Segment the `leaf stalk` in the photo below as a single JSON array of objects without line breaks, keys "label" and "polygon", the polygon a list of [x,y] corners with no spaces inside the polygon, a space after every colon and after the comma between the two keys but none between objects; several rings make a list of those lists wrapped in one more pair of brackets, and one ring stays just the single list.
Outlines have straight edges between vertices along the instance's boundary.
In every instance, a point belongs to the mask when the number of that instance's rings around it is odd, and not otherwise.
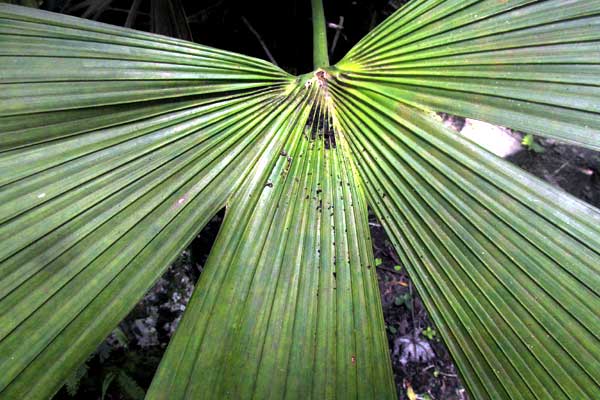
[{"label": "leaf stalk", "polygon": [[328,48],[327,43],[326,25],[322,0],[311,0],[312,12],[313,40],[313,63],[315,69],[324,68],[329,66]]}]

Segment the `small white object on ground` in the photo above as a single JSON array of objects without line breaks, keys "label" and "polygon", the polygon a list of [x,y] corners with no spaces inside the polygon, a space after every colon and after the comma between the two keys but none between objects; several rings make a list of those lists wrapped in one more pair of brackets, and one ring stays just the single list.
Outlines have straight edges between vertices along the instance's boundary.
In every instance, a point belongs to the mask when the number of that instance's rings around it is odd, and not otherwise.
[{"label": "small white object on ground", "polygon": [[522,150],[522,146],[520,142],[508,129],[494,125],[485,122],[472,119],[466,119],[465,124],[460,133],[487,150],[501,157],[506,157]]},{"label": "small white object on ground", "polygon": [[393,356],[396,357],[400,355],[399,361],[402,365],[406,365],[409,362],[421,363],[426,362],[436,357],[429,342],[419,336],[420,330],[411,334],[399,337],[395,339],[394,343]]}]

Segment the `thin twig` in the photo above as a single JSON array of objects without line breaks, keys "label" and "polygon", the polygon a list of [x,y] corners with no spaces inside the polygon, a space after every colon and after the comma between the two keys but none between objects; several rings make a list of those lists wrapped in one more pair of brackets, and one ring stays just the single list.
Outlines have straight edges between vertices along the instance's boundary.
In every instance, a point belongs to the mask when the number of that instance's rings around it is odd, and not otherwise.
[{"label": "thin twig", "polygon": [[[417,331],[415,316],[415,300],[413,290],[413,285],[411,280],[409,280],[409,291],[411,299],[411,310],[413,326],[413,334],[416,339]],[[414,351],[416,355],[416,343],[415,345]]]},{"label": "thin twig", "polygon": [[207,14],[213,10],[221,6],[224,1],[225,0],[219,0],[214,3],[195,13],[188,16],[187,17],[187,22],[190,23],[197,23],[201,21],[202,16]]},{"label": "thin twig", "polygon": [[341,32],[344,28],[343,23],[344,25],[344,17],[340,15],[339,21],[337,25],[333,24],[329,24],[329,26],[337,30],[336,31],[336,32],[333,39],[330,51],[330,54],[333,54],[340,36]]},{"label": "thin twig", "polygon": [[[116,7],[110,7],[105,11],[112,11],[120,13],[124,13],[129,14],[131,11],[131,9],[120,8]],[[148,17],[151,15],[149,13],[137,11],[137,15]]]},{"label": "thin twig", "polygon": [[452,374],[440,372],[438,372],[439,375],[455,378],[459,377],[458,376],[457,374]]},{"label": "thin twig", "polygon": [[134,0],[130,9],[128,12],[128,15],[124,26],[130,28],[132,27],[135,22],[137,15],[141,14],[138,12],[141,1],[142,0]]},{"label": "thin twig", "polygon": [[68,11],[71,5],[72,1],[73,0],[67,0],[63,6],[61,7],[60,12],[61,13],[66,13],[67,9]]},{"label": "thin twig", "polygon": [[555,176],[557,174],[565,167],[569,164],[569,161],[567,161],[564,163],[557,169],[551,174],[551,176]]},{"label": "thin twig", "polygon": [[276,61],[270,52],[264,41],[262,39],[259,34],[252,26],[248,20],[243,16],[241,18],[244,23],[247,27],[254,35],[258,40],[270,61],[275,65],[278,66],[277,62]]},{"label": "thin twig", "polygon": [[377,23],[377,10],[375,9],[373,9],[373,13],[372,13],[368,31],[371,32],[369,31],[373,30]]},{"label": "thin twig", "polygon": [[435,365],[433,364],[431,364],[426,367],[422,369],[422,372],[424,372],[432,368],[435,368]]},{"label": "thin twig", "polygon": [[387,253],[392,259],[396,265],[402,265],[402,263],[400,259],[399,259],[395,250],[393,247],[394,246],[387,245],[386,247]]}]

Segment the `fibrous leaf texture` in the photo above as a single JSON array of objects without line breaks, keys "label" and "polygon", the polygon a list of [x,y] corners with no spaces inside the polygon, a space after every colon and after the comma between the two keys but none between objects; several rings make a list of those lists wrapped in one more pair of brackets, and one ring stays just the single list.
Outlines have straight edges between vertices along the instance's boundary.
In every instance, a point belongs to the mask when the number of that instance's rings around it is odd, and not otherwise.
[{"label": "fibrous leaf texture", "polygon": [[584,0],[413,0],[364,38],[336,65],[297,78],[264,61],[161,36],[0,3],[0,371],[0,398],[49,398],[125,315],[218,210],[226,206],[225,219],[196,290],[146,397],[152,399],[205,398],[383,399],[395,396],[378,292],[367,218],[369,205],[385,227],[449,349],[470,394],[477,399],[592,399],[600,390],[600,211],[512,166],[444,127],[431,116],[431,111],[449,112],[600,149],[600,2]]}]

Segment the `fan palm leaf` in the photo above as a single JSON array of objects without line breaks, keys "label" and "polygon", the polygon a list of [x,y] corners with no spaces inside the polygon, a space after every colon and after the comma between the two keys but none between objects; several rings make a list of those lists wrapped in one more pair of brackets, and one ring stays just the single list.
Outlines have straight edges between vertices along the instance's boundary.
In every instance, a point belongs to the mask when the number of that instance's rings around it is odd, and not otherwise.
[{"label": "fan palm leaf", "polygon": [[198,285],[147,396],[151,398],[394,398],[394,391],[367,222],[367,206],[372,207],[383,224],[451,352],[466,386],[475,398],[593,398],[600,388],[600,245],[600,211],[523,172],[443,127],[429,115],[431,110],[450,112],[600,149],[599,33],[600,3],[584,1],[528,1],[413,0],[359,42],[337,66],[327,67],[326,46],[315,46],[316,73],[295,77],[264,61],[179,40],[31,9],[0,4],[0,366],[0,395],[4,398],[48,398],[131,308],[217,211],[226,206],[225,220]]}]

